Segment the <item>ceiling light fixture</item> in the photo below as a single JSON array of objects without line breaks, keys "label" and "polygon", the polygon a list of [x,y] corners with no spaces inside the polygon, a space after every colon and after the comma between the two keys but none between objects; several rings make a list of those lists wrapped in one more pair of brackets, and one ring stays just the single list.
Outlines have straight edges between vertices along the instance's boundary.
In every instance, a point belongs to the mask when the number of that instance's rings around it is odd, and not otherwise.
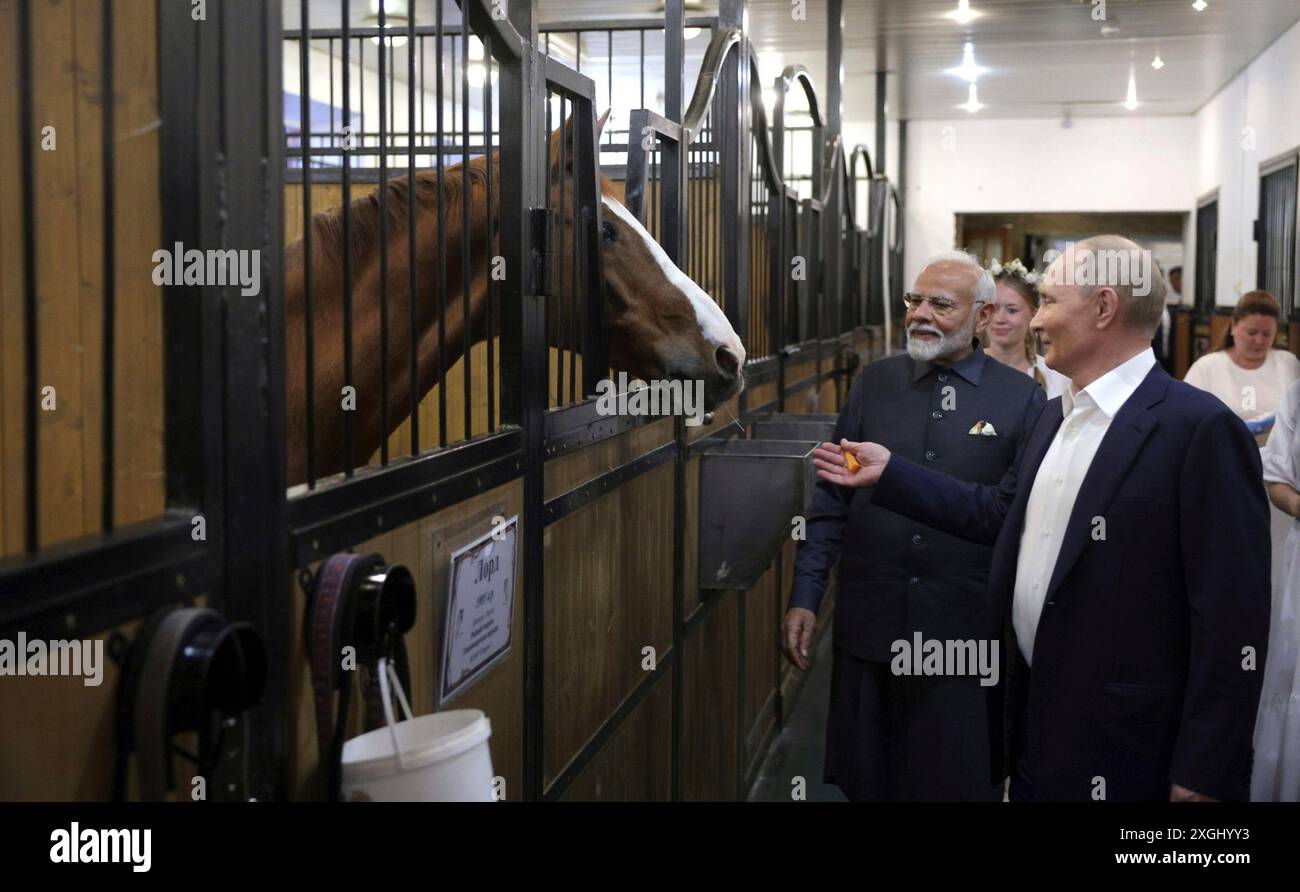
[{"label": "ceiling light fixture", "polygon": [[958,107],[964,109],[969,113],[974,113],[985,107],[979,100],[977,94],[977,86],[974,82],[969,85],[969,93],[967,102]]},{"label": "ceiling light fixture", "polygon": [[960,77],[971,83],[975,82],[981,74],[988,70],[984,67],[977,65],[974,58],[973,44],[968,41],[964,44],[963,59],[961,66],[948,69],[947,73]]},{"label": "ceiling light fixture", "polygon": [[[383,3],[385,15],[384,31],[392,33],[393,37],[385,35],[383,43],[391,47],[401,47],[407,43],[407,37],[403,32],[408,30],[408,10],[406,0],[387,0]],[[378,29],[381,0],[370,0],[370,14],[364,20],[364,24]],[[377,47],[380,43],[380,36],[372,36],[369,41]]]},{"label": "ceiling light fixture", "polygon": [[975,11],[970,8],[969,0],[959,0],[958,5],[956,9],[945,14],[944,17],[948,18],[959,24],[967,24],[979,16],[981,14]]},{"label": "ceiling light fixture", "polygon": [[1165,65],[1165,64],[1158,51],[1151,63],[1151,67],[1156,70],[1162,69]]},{"label": "ceiling light fixture", "polygon": [[1196,0],[1192,5],[1193,9],[1198,12],[1202,12],[1208,7],[1208,3],[1204,0]]}]

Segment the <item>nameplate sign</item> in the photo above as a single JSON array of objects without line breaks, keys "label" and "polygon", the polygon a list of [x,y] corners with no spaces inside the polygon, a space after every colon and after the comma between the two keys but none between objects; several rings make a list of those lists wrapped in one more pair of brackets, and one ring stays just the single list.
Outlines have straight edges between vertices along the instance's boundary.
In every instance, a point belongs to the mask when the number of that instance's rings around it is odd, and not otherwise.
[{"label": "nameplate sign", "polygon": [[443,641],[439,690],[439,705],[460,693],[505,657],[511,647],[518,520],[517,515],[492,526],[489,532],[452,553],[450,564],[450,578],[446,608],[443,614]]}]

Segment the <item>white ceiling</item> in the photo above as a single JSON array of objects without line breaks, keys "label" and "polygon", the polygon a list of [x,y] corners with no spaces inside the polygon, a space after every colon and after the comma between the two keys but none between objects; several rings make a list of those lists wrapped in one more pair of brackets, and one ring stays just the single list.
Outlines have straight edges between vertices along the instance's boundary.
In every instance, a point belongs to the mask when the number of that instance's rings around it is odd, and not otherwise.
[{"label": "white ceiling", "polygon": [[[1121,115],[1130,71],[1134,71],[1142,115],[1190,115],[1300,17],[1300,0],[1210,0],[1205,12],[1194,12],[1191,0],[1107,0],[1105,22],[1093,20],[1095,0],[970,0],[980,17],[962,26],[942,15],[956,8],[957,0],[845,0],[845,120],[865,123],[874,117],[875,73],[882,64],[889,72],[889,118],[948,118],[967,114],[956,107],[967,99],[967,82],[944,71],[961,63],[964,41],[972,41],[976,63],[988,69],[977,80],[984,118]],[[785,64],[805,64],[824,96],[826,73],[826,0],[806,0],[806,20],[791,19],[792,0],[749,0],[749,26],[767,81]],[[661,17],[662,3],[656,0],[540,0],[542,21],[579,20],[596,24],[602,19]],[[338,23],[340,0],[309,0],[314,27]],[[435,0],[416,0],[416,13],[419,23],[431,23]],[[369,13],[369,0],[352,0],[350,18],[358,25]],[[298,1],[286,0],[285,27],[298,27]],[[716,13],[717,0],[689,5],[688,15]],[[448,22],[460,16],[451,0],[445,0]],[[1149,66],[1157,50],[1166,64],[1160,71]],[[617,65],[625,54],[620,46],[615,53]]]}]

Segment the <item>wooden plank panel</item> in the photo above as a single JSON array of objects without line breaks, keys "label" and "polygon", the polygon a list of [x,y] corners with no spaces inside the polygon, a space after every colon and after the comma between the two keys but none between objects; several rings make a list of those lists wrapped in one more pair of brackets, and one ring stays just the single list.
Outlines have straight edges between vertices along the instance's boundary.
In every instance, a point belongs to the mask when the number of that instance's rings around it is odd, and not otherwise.
[{"label": "wooden plank panel", "polygon": [[0,225],[0,556],[19,552],[23,550],[24,508],[23,453],[24,431],[23,408],[23,268],[22,184],[20,159],[19,100],[18,4],[0,4],[0,121]]},{"label": "wooden plank panel", "polygon": [[[115,78],[115,268],[116,292],[114,429],[115,457],[115,523],[126,524],[161,515],[165,504],[165,487],[162,290],[152,283],[153,253],[161,243],[160,116],[157,59],[157,9],[154,3],[114,4]],[[80,0],[78,18],[98,18],[100,4],[94,0]],[[98,447],[90,448],[86,450],[98,457]],[[98,115],[97,105],[88,111]]]},{"label": "wooden plank panel", "polygon": [[775,596],[778,583],[777,564],[774,560],[757,584],[745,595],[745,666],[744,719],[742,727],[746,729],[749,745],[745,755],[746,767],[757,754],[757,746],[761,745],[765,731],[775,717],[773,712],[776,662],[778,658],[778,625]]},{"label": "wooden plank panel", "polygon": [[[56,409],[40,413],[40,530],[42,546],[100,530],[102,479],[102,423],[103,190],[100,4],[90,0],[65,3],[42,2],[33,5],[33,125],[38,141],[43,127],[54,126],[54,149],[37,146],[35,165],[39,370],[38,386],[55,387]],[[156,8],[146,3],[114,9],[115,212],[114,226],[116,315],[115,384],[115,523],[124,524],[160,515],[165,499],[161,300],[152,281],[152,255],[160,240]],[[0,81],[0,119],[5,122],[0,180],[0,309],[4,361],[0,365],[0,477],[0,554],[21,551],[23,516],[23,355],[21,182],[19,170],[17,69]],[[17,66],[16,5],[0,10],[9,63]]]},{"label": "wooden plank panel", "polygon": [[1217,350],[1223,344],[1226,333],[1230,328],[1232,323],[1231,313],[1216,313],[1210,317],[1210,332],[1209,351]]},{"label": "wooden plank panel", "polygon": [[786,369],[786,383],[787,387],[791,387],[813,376],[816,372],[816,360],[810,359],[808,360],[789,364]]},{"label": "wooden plank panel", "polygon": [[545,467],[544,499],[550,500],[672,441],[674,432],[673,418],[665,418],[633,429],[625,433],[573,451],[547,461]]},{"label": "wooden plank panel", "polygon": [[[491,516],[497,512],[508,517],[522,512],[522,483],[516,480],[356,547],[356,553],[380,552],[388,562],[405,564],[415,577],[417,592],[417,625],[406,637],[412,679],[411,706],[417,715],[435,711],[441,643],[441,623],[447,592],[450,552],[491,529]],[[523,798],[523,582],[517,578],[512,647],[505,660],[447,705],[447,709],[481,709],[492,724],[490,747],[494,772],[505,779],[506,799]],[[302,626],[305,598],[295,581],[291,593],[294,622],[290,668],[290,788],[292,798],[320,798],[322,794],[310,678]],[[353,696],[353,733],[360,732],[358,698]],[[517,575],[523,577],[522,556],[517,559]]]},{"label": "wooden plank panel", "polygon": [[738,593],[727,591],[713,596],[722,599],[689,633],[683,646],[682,727],[679,746],[680,791],[682,799],[690,801],[737,799],[737,725],[738,693],[735,678],[739,656]]},{"label": "wooden plank panel", "polygon": [[[107,632],[92,640],[104,641],[103,673],[100,685],[88,687],[81,676],[24,677],[6,676],[0,679],[0,745],[0,801],[106,801],[112,796],[114,745],[114,725],[119,669],[107,656]],[[130,638],[134,638],[138,622],[120,629]]]},{"label": "wooden plank panel", "polygon": [[596,758],[588,765],[561,798],[565,801],[667,801],[671,799],[672,677],[667,673],[623,724]]},{"label": "wooden plank panel", "polygon": [[75,52],[76,11],[71,4],[33,3],[32,29],[34,78],[32,104],[34,137],[39,139],[42,126],[55,127],[56,150],[34,152],[37,302],[38,390],[53,386],[56,409],[39,411],[38,426],[39,537],[42,547],[84,534],[84,504],[83,450],[99,448],[85,440],[84,421],[88,408],[82,400],[84,375],[78,265],[79,197],[77,139],[77,63]]},{"label": "wooden plank panel", "polygon": [[769,381],[746,390],[744,394],[747,410],[751,412],[777,399],[777,393],[778,381]]},{"label": "wooden plank panel", "polygon": [[592,737],[606,719],[644,677],[642,647],[652,646],[660,656],[672,646],[672,579],[673,467],[670,462],[642,475],[548,527],[544,536],[545,564],[543,687],[545,783],[549,784]]},{"label": "wooden plank panel", "polygon": [[689,616],[700,605],[700,592],[698,580],[699,536],[700,461],[697,457],[687,463],[685,470],[685,501],[683,545],[684,592],[683,599],[684,616]]},{"label": "wooden plank panel", "polygon": [[817,412],[828,414],[836,414],[838,411],[836,388],[833,379],[827,379],[821,383],[819,394],[818,407]]}]

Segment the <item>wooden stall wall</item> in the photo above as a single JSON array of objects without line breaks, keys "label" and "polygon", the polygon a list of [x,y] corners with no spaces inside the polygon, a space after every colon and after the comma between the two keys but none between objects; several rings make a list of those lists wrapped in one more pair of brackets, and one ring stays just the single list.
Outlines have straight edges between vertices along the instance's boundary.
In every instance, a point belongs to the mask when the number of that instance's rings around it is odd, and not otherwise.
[{"label": "wooden stall wall", "polygon": [[[551,787],[626,699],[642,684],[655,684],[657,697],[672,686],[669,672],[658,668],[672,647],[673,543],[673,466],[670,461],[640,475],[549,525],[544,535],[543,754],[545,787]],[[673,421],[663,419],[546,462],[546,498],[550,500],[672,441]],[[669,765],[670,751],[647,746],[628,751],[634,761],[587,770],[602,774],[601,786],[629,791],[638,787],[629,779],[651,773],[656,765]],[[644,701],[637,712],[656,711]],[[658,777],[649,789],[662,792]],[[655,741],[671,743],[671,737],[653,737]],[[607,740],[601,752],[615,743]],[[648,680],[656,671],[663,677]]]},{"label": "wooden stall wall", "polygon": [[[32,127],[34,140],[35,264],[38,313],[38,383],[43,399],[38,425],[39,542],[44,547],[100,531],[102,490],[104,250],[101,75],[101,4],[88,0],[32,2]],[[112,230],[116,311],[114,363],[114,522],[119,525],[157,517],[164,509],[162,291],[152,283],[153,254],[160,246],[158,59],[155,4],[133,3],[114,8],[114,160],[115,210]],[[24,407],[26,398],[24,332],[24,233],[22,206],[18,3],[0,4],[0,196],[0,557],[24,550]]]},{"label": "wooden stall wall", "polygon": [[[522,484],[518,479],[355,547],[357,554],[380,553],[388,563],[404,564],[415,577],[417,593],[416,625],[405,637],[411,673],[410,702],[415,715],[432,713],[437,705],[438,669],[442,643],[441,626],[449,579],[450,555],[455,550],[492,529],[492,517],[522,515]],[[490,750],[494,772],[505,780],[505,799],[521,800],[523,791],[523,561],[517,557],[512,644],[507,657],[443,707],[481,709],[491,724]],[[290,792],[295,799],[323,799],[324,785],[320,767],[309,666],[302,623],[307,599],[296,583],[290,593],[294,623],[290,668]],[[352,696],[352,735],[361,733],[359,697]],[[517,541],[524,541],[522,523]]]},{"label": "wooden stall wall", "polygon": [[[38,309],[38,387],[53,387],[53,408],[39,413],[39,544],[43,547],[101,531],[103,402],[103,196],[100,2],[38,0],[32,3],[32,48],[36,282]],[[112,230],[116,308],[114,366],[114,524],[123,525],[161,515],[164,507],[162,293],[152,282],[153,254],[161,245],[156,4],[132,3],[114,7],[114,158],[115,210]],[[0,800],[100,801],[111,797],[117,667],[105,656],[101,682],[87,686],[81,677],[4,677],[0,685]],[[18,3],[0,3],[0,284],[0,556],[18,554],[24,549],[24,289],[19,87]],[[136,623],[119,630],[131,638]],[[106,643],[111,631],[94,637]]]}]

